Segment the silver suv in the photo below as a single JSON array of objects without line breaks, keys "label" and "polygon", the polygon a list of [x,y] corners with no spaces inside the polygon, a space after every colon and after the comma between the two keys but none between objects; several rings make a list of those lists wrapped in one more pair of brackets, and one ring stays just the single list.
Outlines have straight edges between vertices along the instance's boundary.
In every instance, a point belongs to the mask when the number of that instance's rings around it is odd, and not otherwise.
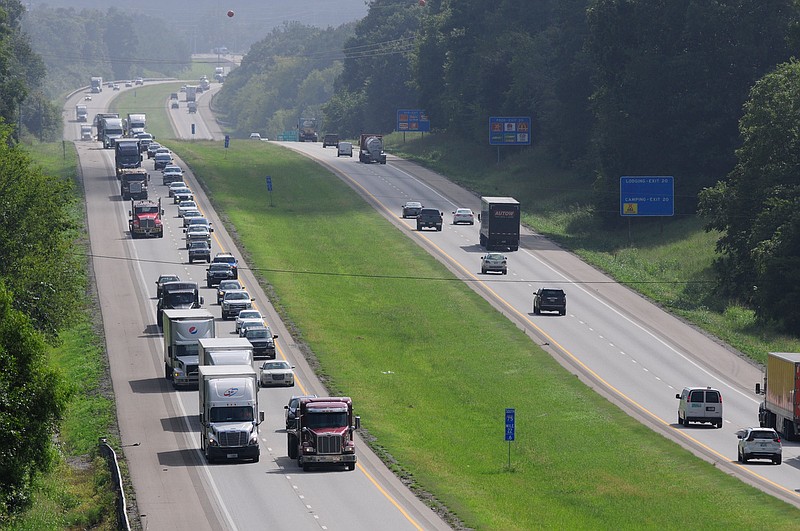
[{"label": "silver suv", "polygon": [[225,292],[222,299],[222,319],[226,320],[233,317],[236,317],[241,310],[252,309],[252,299],[246,290],[231,290]]},{"label": "silver suv", "polygon": [[719,391],[710,387],[685,387],[681,394],[676,394],[676,399],[680,399],[678,410],[678,424],[688,426],[690,422],[703,423],[710,423],[714,425],[718,428],[722,428],[723,412],[722,398]]},{"label": "silver suv", "polygon": [[782,446],[780,438],[777,432],[773,428],[751,427],[742,429],[737,432],[738,444],[738,461],[741,463],[747,463],[749,459],[770,459],[775,465],[780,465],[782,461]]}]

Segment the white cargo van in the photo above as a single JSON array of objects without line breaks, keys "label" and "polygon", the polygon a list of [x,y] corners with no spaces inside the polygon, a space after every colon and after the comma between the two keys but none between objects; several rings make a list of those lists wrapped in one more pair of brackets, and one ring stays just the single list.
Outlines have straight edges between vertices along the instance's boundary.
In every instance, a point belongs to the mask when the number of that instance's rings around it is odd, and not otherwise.
[{"label": "white cargo van", "polygon": [[348,142],[340,141],[337,148],[337,157],[348,156],[352,158],[353,154],[353,150],[352,143]]},{"label": "white cargo van", "polygon": [[722,428],[723,410],[723,403],[721,395],[719,391],[710,387],[685,387],[681,394],[676,394],[676,399],[680,399],[678,410],[678,424],[688,426],[690,422],[703,423],[709,423],[714,425],[718,428]]}]

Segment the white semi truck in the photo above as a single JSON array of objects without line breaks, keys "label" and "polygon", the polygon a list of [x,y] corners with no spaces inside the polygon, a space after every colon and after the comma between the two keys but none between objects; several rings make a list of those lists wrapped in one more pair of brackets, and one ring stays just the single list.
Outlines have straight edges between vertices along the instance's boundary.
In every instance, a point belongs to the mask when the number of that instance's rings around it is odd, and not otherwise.
[{"label": "white semi truck", "polygon": [[255,462],[259,461],[260,454],[259,443],[259,426],[264,420],[264,412],[258,410],[258,376],[252,366],[223,365],[219,366],[199,366],[199,413],[201,429],[201,449],[206,459],[210,463],[218,459],[233,460],[251,459]]},{"label": "white semi truck", "polygon": [[253,346],[247,338],[240,337],[235,338],[204,338],[199,340],[199,355],[200,365],[248,365],[252,367],[253,361]]},{"label": "white semi truck", "polygon": [[199,339],[215,337],[215,325],[214,316],[207,309],[189,309],[185,310],[163,310],[163,326],[165,374],[166,379],[172,381],[174,387],[189,386],[197,385],[198,379],[197,368],[199,364]]},{"label": "white semi truck", "polygon": [[125,125],[126,127],[125,134],[130,137],[134,137],[140,133],[144,133],[146,128],[146,114],[142,113],[128,113]]}]

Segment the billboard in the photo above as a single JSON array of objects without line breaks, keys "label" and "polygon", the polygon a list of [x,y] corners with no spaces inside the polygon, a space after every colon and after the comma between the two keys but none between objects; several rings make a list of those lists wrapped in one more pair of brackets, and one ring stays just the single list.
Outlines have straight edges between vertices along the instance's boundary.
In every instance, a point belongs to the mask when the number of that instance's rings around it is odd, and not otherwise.
[{"label": "billboard", "polygon": [[489,144],[493,146],[531,145],[531,117],[489,117]]}]

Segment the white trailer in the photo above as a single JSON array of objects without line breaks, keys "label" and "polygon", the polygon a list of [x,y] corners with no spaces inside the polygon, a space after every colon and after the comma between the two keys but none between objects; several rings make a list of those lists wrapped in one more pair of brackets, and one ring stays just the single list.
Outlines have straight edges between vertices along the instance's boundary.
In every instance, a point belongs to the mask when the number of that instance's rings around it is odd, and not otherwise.
[{"label": "white trailer", "polygon": [[203,338],[198,341],[199,347],[199,355],[200,365],[248,365],[252,367],[253,361],[253,347],[248,339],[240,337],[235,338]]},{"label": "white trailer", "polygon": [[215,325],[214,316],[207,309],[189,309],[185,310],[163,310],[164,359],[165,365],[165,377],[172,382],[175,387],[193,385],[197,384],[198,380],[197,367],[199,363],[199,339],[215,337]]},{"label": "white trailer", "polygon": [[257,463],[260,457],[259,440],[259,424],[264,421],[264,412],[258,410],[258,375],[252,367],[232,365],[199,366],[199,411],[201,430],[201,450],[209,463],[219,459],[233,460],[250,459]]}]

